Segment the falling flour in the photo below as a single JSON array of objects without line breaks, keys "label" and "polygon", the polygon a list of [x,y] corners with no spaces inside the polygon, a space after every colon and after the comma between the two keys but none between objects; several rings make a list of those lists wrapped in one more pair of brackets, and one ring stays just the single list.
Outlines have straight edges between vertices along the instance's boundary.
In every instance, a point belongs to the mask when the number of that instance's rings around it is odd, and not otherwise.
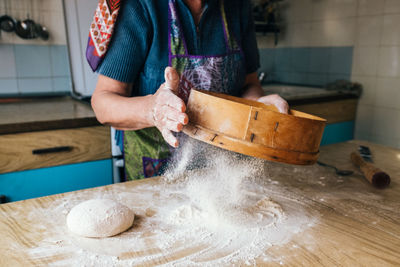
[{"label": "falling flour", "polygon": [[[291,196],[282,188],[271,183],[264,170],[264,161],[243,156],[188,139],[183,146],[164,178],[161,182],[141,184],[129,189],[116,184],[112,189],[88,194],[86,198],[108,198],[120,202],[135,212],[135,220],[132,228],[122,234],[109,238],[93,239],[71,235],[65,227],[49,229],[54,237],[41,241],[41,246],[29,250],[30,256],[63,255],[67,254],[74,256],[62,257],[53,266],[123,266],[146,265],[197,266],[215,266],[254,265],[267,262],[282,262],[283,259],[268,251],[276,246],[284,246],[297,234],[314,225],[317,219],[306,210],[302,200]],[[52,217],[58,216],[61,223],[72,207],[83,200],[73,195],[58,201],[51,211],[47,210],[44,213]]]},{"label": "falling flour", "polygon": [[[257,195],[256,191],[250,189],[251,184],[255,184],[258,177],[263,175],[263,161],[255,159],[251,159],[188,139],[185,144],[182,154],[179,158],[179,168],[170,168],[165,177],[166,182],[179,184],[181,192],[185,194],[186,198],[179,207],[168,216],[170,224],[182,225],[201,226],[217,232],[229,229],[264,226],[271,226],[284,218],[284,213],[280,205],[269,198],[262,195]],[[200,167],[196,159],[208,158]]]}]

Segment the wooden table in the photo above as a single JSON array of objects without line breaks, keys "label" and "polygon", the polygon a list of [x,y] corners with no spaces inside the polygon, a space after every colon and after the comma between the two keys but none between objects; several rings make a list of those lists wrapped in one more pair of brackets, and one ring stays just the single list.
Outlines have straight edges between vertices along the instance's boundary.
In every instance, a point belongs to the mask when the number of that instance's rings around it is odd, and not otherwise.
[{"label": "wooden table", "polygon": [[[370,145],[376,165],[391,174],[392,182],[389,188],[382,190],[375,189],[358,173],[349,177],[336,177],[332,170],[317,166],[302,167],[271,163],[267,165],[270,177],[274,177],[274,181],[302,199],[307,204],[307,208],[319,217],[317,224],[303,232],[294,235],[289,242],[283,245],[269,248],[268,254],[281,259],[284,265],[295,266],[321,265],[326,266],[400,266],[400,150],[389,148],[364,142],[353,141],[322,147],[320,160],[342,168],[355,170],[349,161],[350,153],[357,149],[358,144]],[[67,201],[77,202],[101,195],[112,195],[123,199],[126,192],[146,183],[158,185],[159,179],[149,179],[149,180],[119,184],[18,202],[0,205],[0,266],[56,265],[70,258],[78,257],[79,251],[56,252],[45,242],[55,234],[55,229],[65,228],[66,211],[58,208],[68,204]],[[161,257],[142,264],[149,266],[170,262],[191,252],[184,251],[179,255]],[[154,253],[155,247],[150,250],[115,256],[120,256],[117,266],[124,266],[124,260],[148,253]],[[264,262],[258,261],[259,265],[279,266],[279,261]],[[68,241],[58,237],[54,237],[56,241],[52,246],[59,246]],[[35,249],[35,254],[29,253],[29,249]]]}]

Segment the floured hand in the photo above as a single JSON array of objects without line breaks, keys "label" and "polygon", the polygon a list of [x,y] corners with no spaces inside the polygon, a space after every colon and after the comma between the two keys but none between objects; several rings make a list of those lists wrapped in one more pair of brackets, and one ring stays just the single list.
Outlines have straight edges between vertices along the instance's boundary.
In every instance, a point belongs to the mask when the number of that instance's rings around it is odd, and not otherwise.
[{"label": "floured hand", "polygon": [[165,70],[165,81],[153,96],[153,105],[151,119],[155,127],[159,129],[165,141],[175,148],[180,144],[176,137],[172,133],[172,131],[179,132],[183,129],[183,126],[187,124],[189,120],[187,114],[185,113],[186,107],[184,101],[177,96],[179,83],[179,76],[175,69],[168,67]]},{"label": "floured hand", "polygon": [[261,97],[256,101],[263,103],[267,105],[273,105],[278,109],[280,113],[287,114],[288,114],[289,106],[286,100],[285,100],[277,94],[271,94],[273,95],[269,95]]}]

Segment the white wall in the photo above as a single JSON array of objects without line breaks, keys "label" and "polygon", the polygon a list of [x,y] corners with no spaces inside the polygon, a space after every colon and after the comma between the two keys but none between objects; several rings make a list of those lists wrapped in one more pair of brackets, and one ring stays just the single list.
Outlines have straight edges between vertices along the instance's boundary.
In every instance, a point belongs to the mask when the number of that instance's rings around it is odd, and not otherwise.
[{"label": "white wall", "polygon": [[[400,148],[400,0],[286,0],[283,6],[282,18],[285,22],[284,31],[281,35],[278,47],[324,47],[353,46],[352,80],[360,82],[364,85],[364,92],[360,100],[357,115],[355,134],[356,138],[375,142]],[[272,37],[259,36],[259,48],[269,48],[273,47]]]},{"label": "white wall", "polygon": [[360,6],[357,21],[357,35],[354,52],[352,76],[353,80],[360,81],[364,86],[364,93],[360,101],[357,116],[356,133],[356,137],[360,139],[364,139],[391,146],[400,147],[400,0],[380,0],[368,1],[364,0]]},{"label": "white wall", "polygon": [[[282,34],[280,36],[278,47],[318,47],[331,46],[350,46],[354,45],[355,37],[358,0],[286,0],[281,6],[281,14],[284,25]],[[264,48],[273,47],[272,36],[263,37],[259,35],[259,47]]]}]

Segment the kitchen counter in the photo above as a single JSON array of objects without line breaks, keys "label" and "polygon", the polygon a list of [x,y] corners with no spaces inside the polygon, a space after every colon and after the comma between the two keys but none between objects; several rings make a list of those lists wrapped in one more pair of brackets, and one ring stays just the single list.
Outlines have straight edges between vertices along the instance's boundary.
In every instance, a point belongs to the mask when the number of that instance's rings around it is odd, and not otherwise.
[{"label": "kitchen counter", "polygon": [[[267,182],[273,195],[273,188],[286,190],[286,196],[296,196],[297,200],[315,221],[314,225],[293,235],[285,244],[272,246],[266,252],[267,256],[256,259],[256,263],[263,266],[275,266],[281,264],[291,266],[309,266],[313,265],[334,266],[340,265],[353,266],[398,266],[400,262],[400,175],[400,150],[360,141],[352,141],[343,143],[321,147],[321,161],[335,165],[339,168],[356,170],[349,160],[350,153],[356,150],[359,144],[370,146],[376,164],[391,175],[392,182],[389,188],[382,190],[375,189],[358,173],[348,177],[337,177],[331,169],[318,166],[293,166],[275,163],[268,163],[270,178]],[[134,191],[144,195],[144,184],[162,191],[160,178],[130,182],[18,202],[0,205],[0,266],[47,265],[84,265],[85,262],[92,266],[123,266],[141,259],[140,265],[150,266],[176,262],[191,255],[195,258],[200,249],[212,250],[213,246],[204,249],[199,243],[188,244],[176,243],[174,250],[164,250],[156,245],[152,231],[140,236],[135,235],[136,231],[145,225],[148,218],[154,215],[147,207],[152,205],[149,199],[128,199]],[[135,213],[141,213],[133,227],[120,237],[100,239],[75,238],[66,230],[65,219],[70,207],[93,197],[113,198],[125,203],[132,203]],[[133,249],[129,252],[122,252],[126,247],[124,242],[137,242],[138,246],[146,246],[145,250]],[[245,265],[248,263],[238,261],[234,265]],[[215,257],[224,257],[226,254],[216,254]],[[228,267],[233,263],[225,262]],[[207,262],[204,258],[201,263]]]},{"label": "kitchen counter", "polygon": [[328,90],[324,88],[320,88],[303,86],[288,85],[278,84],[271,84],[269,85],[264,85],[263,88],[265,94],[279,94],[283,98],[288,101],[289,105],[297,105],[313,103],[318,103],[330,101],[350,99],[357,99],[360,97],[352,91],[338,90]]},{"label": "kitchen counter", "polygon": [[[96,126],[100,125],[89,103],[75,100],[70,97],[47,97],[49,98],[17,99],[10,100],[0,99],[0,134],[6,134],[37,131]],[[347,93],[304,87],[300,87],[271,85],[263,87],[266,93],[278,93],[283,97],[288,100],[289,104],[295,109],[326,118],[329,123],[354,119],[355,110],[357,99],[354,95]],[[339,108],[336,103],[333,108],[326,104],[321,108],[320,102],[332,101],[333,100],[340,100]],[[338,114],[331,115],[333,109]]]},{"label": "kitchen counter", "polygon": [[101,125],[96,118],[91,106],[87,103],[75,100],[70,97],[51,97],[49,98],[23,99],[16,99],[6,102],[3,98],[0,102],[0,134],[6,134],[26,132],[73,128],[95,126]]}]

